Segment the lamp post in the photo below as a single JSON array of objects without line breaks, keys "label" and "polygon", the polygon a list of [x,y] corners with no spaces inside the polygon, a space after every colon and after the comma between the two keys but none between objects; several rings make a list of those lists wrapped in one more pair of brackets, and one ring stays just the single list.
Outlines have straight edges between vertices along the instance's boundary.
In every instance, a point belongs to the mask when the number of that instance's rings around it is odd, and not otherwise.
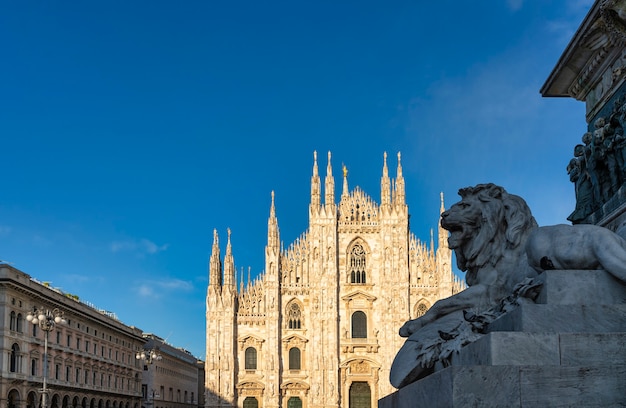
[{"label": "lamp post", "polygon": [[44,332],[44,356],[43,360],[44,364],[43,379],[42,393],[41,408],[47,408],[47,393],[48,357],[48,337],[50,332],[54,329],[57,324],[65,324],[67,323],[61,311],[57,308],[51,310],[42,308],[40,309],[35,308],[33,311],[28,313],[25,319],[34,325],[38,325]]},{"label": "lamp post", "polygon": [[144,361],[148,364],[152,364],[154,361],[158,361],[162,360],[162,355],[158,354],[156,349],[151,349],[153,350],[145,350],[136,353],[136,359]]},{"label": "lamp post", "polygon": [[[156,361],[162,360],[162,356],[158,353],[156,348],[149,350],[144,350],[137,352],[135,356],[137,360],[143,361],[147,364],[152,364]],[[153,384],[153,378],[149,378],[145,388],[145,393],[146,405],[150,405],[154,403],[155,390],[152,388],[152,401],[150,398],[148,387],[151,387]]]}]

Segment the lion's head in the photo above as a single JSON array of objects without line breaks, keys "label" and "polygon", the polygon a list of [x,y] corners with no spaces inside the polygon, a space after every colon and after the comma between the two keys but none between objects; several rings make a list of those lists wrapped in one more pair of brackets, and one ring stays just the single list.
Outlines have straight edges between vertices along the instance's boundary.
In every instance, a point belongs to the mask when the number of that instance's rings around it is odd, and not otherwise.
[{"label": "lion's head", "polygon": [[459,195],[463,199],[441,215],[441,226],[450,232],[448,240],[449,248],[455,251],[458,269],[469,272],[466,278],[468,284],[472,286],[476,271],[488,264],[495,266],[507,251],[517,250],[523,244],[528,233],[538,225],[524,200],[518,196],[509,194],[501,187],[490,183],[459,189]]}]

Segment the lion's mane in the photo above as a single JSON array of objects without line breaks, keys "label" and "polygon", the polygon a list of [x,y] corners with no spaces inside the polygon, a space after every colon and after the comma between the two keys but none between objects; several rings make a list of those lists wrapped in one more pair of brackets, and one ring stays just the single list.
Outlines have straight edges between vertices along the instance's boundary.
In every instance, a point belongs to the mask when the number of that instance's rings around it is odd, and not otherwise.
[{"label": "lion's mane", "polygon": [[454,205],[447,211],[447,216],[442,217],[442,226],[453,233],[458,228],[472,228],[472,232],[464,234],[464,240],[455,250],[457,265],[462,271],[468,271],[468,284],[472,284],[471,280],[477,271],[487,265],[496,266],[501,259],[510,251],[523,251],[523,245],[529,232],[538,226],[528,206],[521,197],[507,193],[503,187],[490,183],[460,189],[461,202]]}]

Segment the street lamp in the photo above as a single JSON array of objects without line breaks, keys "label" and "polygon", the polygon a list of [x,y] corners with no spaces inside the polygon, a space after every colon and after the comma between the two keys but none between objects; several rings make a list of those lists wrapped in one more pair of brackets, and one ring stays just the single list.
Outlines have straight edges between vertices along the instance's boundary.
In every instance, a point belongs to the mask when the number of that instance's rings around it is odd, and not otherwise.
[{"label": "street lamp", "polygon": [[28,313],[25,319],[34,325],[38,325],[44,332],[44,355],[43,359],[44,363],[43,380],[41,408],[47,408],[47,386],[48,364],[48,339],[49,333],[55,328],[56,324],[65,324],[67,323],[61,311],[56,307],[52,310],[46,309],[39,309],[35,308],[33,311]]},{"label": "street lamp", "polygon": [[153,350],[145,350],[136,353],[136,359],[144,361],[148,364],[152,364],[154,361],[158,361],[162,360],[162,356],[161,355],[157,353],[156,349],[151,349]]}]

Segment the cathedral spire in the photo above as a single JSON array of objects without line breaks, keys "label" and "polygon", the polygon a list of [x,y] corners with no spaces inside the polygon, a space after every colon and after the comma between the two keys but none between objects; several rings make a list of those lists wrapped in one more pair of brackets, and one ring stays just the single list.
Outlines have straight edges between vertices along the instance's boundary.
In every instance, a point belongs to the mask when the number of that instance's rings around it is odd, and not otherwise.
[{"label": "cathedral spire", "polygon": [[431,254],[434,254],[434,232],[432,228],[430,230],[430,250]]},{"label": "cathedral spire", "polygon": [[347,180],[348,170],[344,163],[343,165],[342,163],[343,178],[343,182],[342,197],[350,195],[349,194],[348,182]]},{"label": "cathedral spire", "polygon": [[387,154],[388,153],[384,152],[384,157],[383,170],[381,180],[381,206],[388,206],[390,203],[390,190],[391,186],[388,172],[387,161]]},{"label": "cathedral spire", "polygon": [[279,250],[279,245],[280,241],[278,223],[276,215],[275,206],[275,194],[273,190],[271,193],[271,200],[270,215],[268,221],[268,247],[273,249],[277,251]]},{"label": "cathedral spire", "polygon": [[[439,222],[438,231],[438,248],[441,249],[446,248],[448,247],[447,242],[448,232],[442,227],[440,223]],[[444,196],[442,191],[440,194],[441,205],[440,208],[440,216],[445,211],[444,202]]]},{"label": "cathedral spire", "polygon": [[327,207],[335,205],[334,190],[334,179],[332,175],[331,157],[331,153],[329,150],[328,155],[328,162],[326,175],[325,182],[325,204]]},{"label": "cathedral spire", "polygon": [[318,172],[317,153],[318,152],[314,151],[314,155],[313,174],[311,180],[311,200],[310,207],[312,211],[316,210],[320,207],[321,199],[321,187],[320,178]]},{"label": "cathedral spire", "polygon": [[232,287],[236,287],[235,278],[236,273],[234,263],[234,258],[232,254],[231,235],[231,231],[229,227],[227,230],[228,236],[227,241],[226,252],[224,260],[224,286]]},{"label": "cathedral spire", "polygon": [[402,173],[401,157],[401,153],[399,151],[397,155],[398,159],[397,173],[396,180],[396,189],[394,199],[394,205],[406,205],[405,186],[404,179]]},{"label": "cathedral spire", "polygon": [[209,286],[222,286],[222,266],[221,262],[218,236],[216,228],[215,230],[214,228],[212,250],[209,263]]}]

